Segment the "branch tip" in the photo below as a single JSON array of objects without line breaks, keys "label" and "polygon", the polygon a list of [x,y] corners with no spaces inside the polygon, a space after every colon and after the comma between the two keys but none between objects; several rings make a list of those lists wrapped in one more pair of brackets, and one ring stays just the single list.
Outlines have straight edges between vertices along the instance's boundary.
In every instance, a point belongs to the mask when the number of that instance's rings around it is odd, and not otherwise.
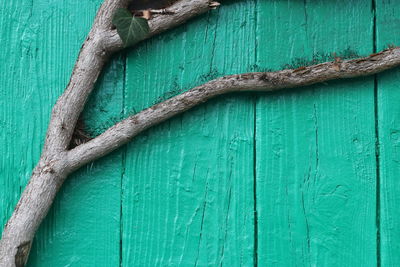
[{"label": "branch tip", "polygon": [[210,9],[214,9],[218,8],[221,4],[220,3],[215,1],[211,1],[209,4]]}]

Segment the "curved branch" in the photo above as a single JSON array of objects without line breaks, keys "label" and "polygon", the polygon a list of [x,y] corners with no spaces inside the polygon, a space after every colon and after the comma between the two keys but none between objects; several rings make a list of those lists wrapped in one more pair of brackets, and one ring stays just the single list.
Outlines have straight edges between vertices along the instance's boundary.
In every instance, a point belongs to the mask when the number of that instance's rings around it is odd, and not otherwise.
[{"label": "curved branch", "polygon": [[[114,13],[117,8],[127,4],[128,0],[106,0],[101,7],[94,22],[92,29],[82,47],[70,79],[70,81],[64,93],[62,94],[53,108],[44,146],[43,154],[47,156],[52,156],[68,149],[76,123],[93,88],[105,64],[108,60],[111,54],[123,48],[122,42],[116,31],[112,29],[111,19]],[[180,0],[168,8],[168,15],[156,15],[149,21],[150,33],[144,38],[146,39],[177,26],[185,22],[189,19],[204,13],[211,9],[210,5],[214,3],[209,0]]]},{"label": "curved branch", "polygon": [[[10,219],[6,225],[0,241],[0,266],[21,266],[25,264],[29,254],[30,244],[39,225],[47,213],[57,192],[69,173],[83,165],[100,157],[119,147],[144,130],[173,116],[183,112],[218,95],[230,92],[243,91],[271,91],[286,88],[308,85],[329,80],[369,75],[400,65],[400,48],[391,49],[363,58],[353,60],[329,62],[308,67],[302,67],[297,69],[266,73],[250,73],[223,77],[209,82],[143,111],[115,125],[93,140],[70,151],[67,151],[77,120],[90,93],[103,67],[112,53],[122,48],[122,43],[115,30],[112,30],[111,20],[116,8],[126,5],[129,0],[105,0],[98,13],[92,28],[81,50],[69,83],[64,93],[58,100],[53,109],[44,147],[41,158]],[[180,0],[168,9],[168,15],[156,15],[149,21],[150,33],[147,38],[176,26],[195,16],[202,14],[212,8],[216,4],[208,0]]]},{"label": "curved branch", "polygon": [[88,142],[77,147],[67,153],[68,163],[71,168],[76,169],[85,164],[109,153],[131,140],[134,136],[155,125],[219,95],[232,92],[257,91],[262,92],[279,90],[289,88],[300,87],[337,79],[351,78],[375,74],[400,65],[400,48],[393,48],[374,54],[367,57],[344,61],[338,60],[310,66],[273,72],[261,72],[240,74],[227,76],[213,80],[149,108],[120,122],[107,130],[102,134]]},{"label": "curved branch", "polygon": [[[181,0],[166,9],[165,15],[163,14],[155,15],[149,20],[149,24],[150,32],[145,38],[146,39],[159,34],[163,32],[173,28],[184,23],[188,20],[194,17],[204,13],[210,10],[217,3],[210,0],[197,0],[183,1]],[[123,44],[116,30],[112,30],[105,33],[109,36],[106,39],[105,45],[109,51],[117,51],[123,48]]]},{"label": "curved branch", "polygon": [[69,145],[76,123],[89,95],[90,94],[99,75],[111,53],[107,49],[107,34],[103,34],[111,29],[112,25],[112,17],[116,9],[128,4],[128,0],[105,0],[97,14],[95,20],[86,40],[83,44],[76,62],[69,82],[64,92],[59,98],[53,108],[46,136],[43,152],[43,156],[51,157],[67,149]]},{"label": "curved branch", "polygon": [[[32,240],[36,231],[49,209],[58,190],[72,169],[67,163],[66,154],[76,123],[89,95],[93,89],[95,82],[111,54],[121,49],[122,47],[120,38],[112,28],[112,17],[116,9],[127,5],[129,0],[105,0],[98,12],[91,30],[81,49],[68,85],[65,91],[60,97],[53,108],[43,151],[40,160],[33,173],[11,217],[4,228],[0,242],[0,266],[23,266],[27,261]],[[209,0],[180,0],[170,7],[174,14],[164,15],[158,15],[149,21],[150,33],[147,38],[172,28],[191,18],[206,12],[211,8]]]}]

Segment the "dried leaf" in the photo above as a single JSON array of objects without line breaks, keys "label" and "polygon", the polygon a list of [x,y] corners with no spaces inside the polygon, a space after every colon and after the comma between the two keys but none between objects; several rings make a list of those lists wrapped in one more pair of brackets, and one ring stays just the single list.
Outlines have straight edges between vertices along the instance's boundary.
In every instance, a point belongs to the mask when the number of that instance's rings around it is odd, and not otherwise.
[{"label": "dried leaf", "polygon": [[145,18],[147,20],[151,19],[152,15],[151,11],[149,10],[144,10],[143,13],[143,18]]}]

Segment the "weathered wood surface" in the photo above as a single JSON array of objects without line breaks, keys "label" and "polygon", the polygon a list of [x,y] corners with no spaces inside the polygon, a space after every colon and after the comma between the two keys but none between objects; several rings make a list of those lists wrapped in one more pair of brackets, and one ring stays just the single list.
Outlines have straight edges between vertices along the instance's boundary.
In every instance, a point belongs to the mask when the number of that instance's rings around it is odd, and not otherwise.
[{"label": "weathered wood surface", "polygon": [[[2,152],[0,198],[1,225],[3,225],[9,217],[30,174],[39,157],[52,106],[66,85],[80,48],[90,28],[101,1],[77,1],[59,2],[41,0],[37,1],[1,1],[1,38],[6,51],[0,52],[2,59],[0,80],[1,100],[0,108],[6,131],[2,131],[0,148]],[[39,231],[32,247],[29,266],[64,266],[77,264],[81,266],[99,265],[114,266],[119,263],[120,192],[121,166],[121,153],[117,153],[81,170],[70,178],[62,189],[53,207]],[[123,100],[123,62],[116,60],[110,64],[97,93],[85,114],[89,119],[86,123],[94,129],[114,116],[120,116]]]},{"label": "weathered wood surface", "polygon": [[[286,92],[260,96],[257,102],[256,165],[258,228],[258,252],[260,266],[374,266],[376,262],[375,193],[376,185],[375,156],[374,81],[372,77],[342,82],[332,82],[307,88],[302,91]],[[338,1],[323,2],[314,1],[300,2],[265,1],[261,4],[258,24],[260,29],[258,34],[259,42],[265,44],[265,48],[259,51],[257,60],[260,66],[277,69],[286,64],[304,64],[309,61],[321,60],[335,51],[338,56],[366,55],[373,52],[373,18],[371,3],[360,5],[359,1]]]},{"label": "weathered wood surface", "polygon": [[[123,266],[154,266],[163,265],[178,266],[209,266],[242,264],[247,267],[253,263],[253,153],[254,106],[252,97],[248,95],[238,97],[230,95],[216,99],[155,128],[127,146],[126,169],[123,180],[122,225]],[[247,41],[255,39],[254,22],[255,5],[248,1],[242,1],[198,19],[185,27],[155,39],[128,54],[127,71],[126,104],[127,110],[140,110],[154,104],[161,96],[167,97],[200,84],[216,75],[249,71],[255,60],[255,44]]]},{"label": "weathered wood surface", "polygon": [[[257,264],[261,266],[375,266],[380,260],[383,266],[399,265],[398,173],[399,93],[397,89],[398,70],[378,75],[376,84],[373,77],[325,84],[294,92],[288,91],[272,94],[243,94],[223,96],[147,131],[124,148],[85,168],[69,178],[37,235],[28,266],[116,266],[121,262],[122,266],[249,266]],[[313,60],[322,61],[330,60],[333,52],[338,56],[363,56],[384,48],[389,44],[398,45],[399,3],[383,1],[367,2],[337,0],[322,4],[315,1],[243,1],[225,1],[222,7],[183,26],[146,42],[128,52],[117,55],[107,68],[82,117],[91,133],[96,134],[122,117],[218,76],[248,71],[277,70],[289,65],[301,66]],[[67,83],[74,61],[102,0],[54,2],[43,0],[11,0],[0,2],[0,37],[2,41],[0,87],[0,223],[6,222],[39,156],[52,105]],[[376,156],[376,134],[380,144],[378,162]]]},{"label": "weathered wood surface", "polygon": [[[400,144],[400,105],[399,107],[400,93],[399,87],[400,75],[399,70],[395,69],[377,76],[377,94],[376,98],[377,112],[376,120],[379,127],[377,133],[379,137],[379,193],[378,197],[380,202],[377,222],[379,226],[380,244],[379,248],[381,261],[381,266],[398,266],[400,262],[400,244],[398,241],[400,237],[400,212],[399,208],[400,202],[400,152],[399,148]],[[378,0],[376,7],[376,49],[393,45],[400,45],[400,11],[398,2]]]}]

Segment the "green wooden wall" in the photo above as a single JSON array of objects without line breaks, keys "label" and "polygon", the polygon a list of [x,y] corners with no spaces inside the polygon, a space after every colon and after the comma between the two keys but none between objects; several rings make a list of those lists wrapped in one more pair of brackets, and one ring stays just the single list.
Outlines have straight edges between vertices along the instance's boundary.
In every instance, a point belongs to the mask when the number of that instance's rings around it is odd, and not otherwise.
[{"label": "green wooden wall", "polygon": [[[373,77],[331,82],[305,88],[272,93],[229,94],[213,100],[147,131],[113,154],[83,168],[69,178],[59,193],[53,207],[36,235],[28,266],[400,266],[400,260],[400,99],[400,70],[393,70]],[[222,75],[253,71],[277,70],[331,60],[335,57],[348,58],[368,55],[392,45],[400,45],[400,2],[383,0],[362,1],[358,0],[232,0],[223,2],[221,7],[174,30],[156,37],[115,56],[105,70],[82,116],[88,131],[94,136],[120,119],[199,84]],[[3,226],[11,213],[39,157],[52,106],[67,84],[76,57],[102,0],[0,0],[0,222]]]}]

